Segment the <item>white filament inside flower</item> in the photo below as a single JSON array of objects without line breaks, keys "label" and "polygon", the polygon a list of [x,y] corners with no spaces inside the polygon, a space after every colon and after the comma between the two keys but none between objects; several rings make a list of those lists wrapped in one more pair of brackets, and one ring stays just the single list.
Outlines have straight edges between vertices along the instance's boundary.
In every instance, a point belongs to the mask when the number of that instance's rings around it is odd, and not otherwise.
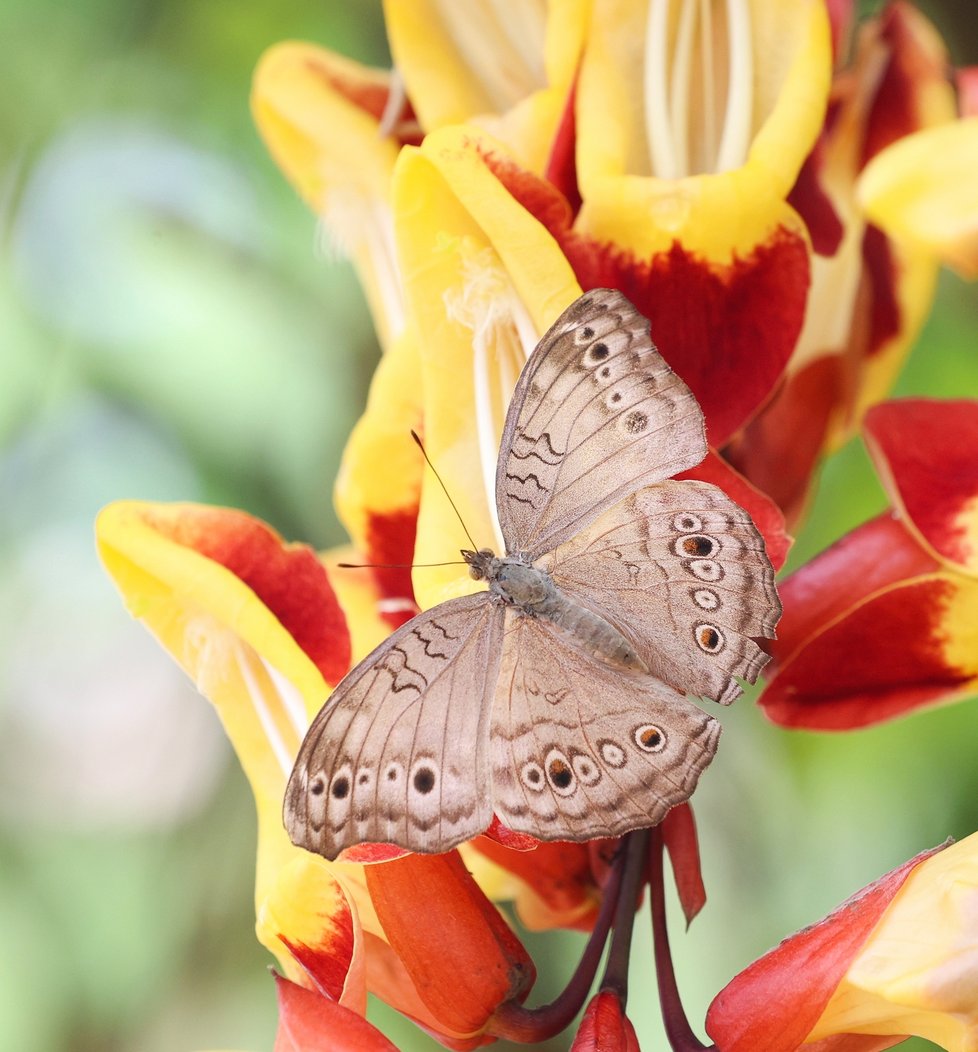
[{"label": "white filament inside flower", "polygon": [[486,249],[463,263],[464,282],[460,292],[444,294],[448,316],[472,331],[472,369],[477,446],[481,479],[490,520],[493,526],[496,551],[504,551],[504,544],[495,504],[495,477],[499,446],[508,407],[520,372],[537,340],[537,335],[529,315],[491,250]]},{"label": "white filament inside flower", "polygon": [[[250,647],[242,643],[235,648],[238,666],[259,722],[273,752],[286,777],[290,776],[298,746],[308,725],[304,706],[299,698],[300,713],[294,712],[294,699],[288,697],[289,693],[297,695],[295,688],[276,672]],[[275,714],[276,709],[286,715],[297,736],[291,747],[285,741]],[[286,689],[284,693],[280,689],[283,685]]]},{"label": "white filament inside flower", "polygon": [[544,61],[547,0],[471,0],[460,4],[457,0],[442,0],[439,4],[441,20],[452,39],[460,63],[479,84],[486,99],[487,112],[501,114],[535,91],[546,86],[547,81]]},{"label": "white filament inside flower", "polygon": [[754,96],[751,12],[749,0],[650,0],[646,30],[644,70],[645,131],[651,175],[665,179],[678,179],[695,174],[728,171],[745,164],[751,138]]}]

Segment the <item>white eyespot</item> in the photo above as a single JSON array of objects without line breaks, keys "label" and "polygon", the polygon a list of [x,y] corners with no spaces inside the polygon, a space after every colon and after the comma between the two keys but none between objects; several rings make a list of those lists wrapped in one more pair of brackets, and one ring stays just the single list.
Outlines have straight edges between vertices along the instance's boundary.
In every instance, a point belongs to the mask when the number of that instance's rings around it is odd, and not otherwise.
[{"label": "white eyespot", "polygon": [[566,756],[559,749],[553,748],[548,753],[544,763],[548,782],[552,790],[559,796],[570,796],[576,791],[576,781],[573,769]]},{"label": "white eyespot", "polygon": [[528,789],[534,792],[538,792],[542,791],[546,784],[546,777],[542,767],[535,761],[530,761],[524,764],[520,772],[520,778],[523,785]]},{"label": "white eyespot", "polygon": [[409,784],[409,791],[412,796],[428,797],[438,788],[438,768],[432,759],[425,757],[417,760],[412,767]]},{"label": "white eyespot", "polygon": [[694,636],[698,645],[703,651],[713,654],[723,649],[725,642],[723,634],[716,626],[706,623],[700,623],[694,629]]},{"label": "white eyespot", "polygon": [[574,773],[581,784],[588,786],[595,785],[602,777],[601,770],[590,755],[583,753],[579,753],[572,757],[572,765]]},{"label": "white eyespot", "polygon": [[673,517],[672,523],[672,529],[677,532],[685,534],[692,533],[696,533],[702,531],[704,527],[702,519],[698,516],[689,512],[682,512]]},{"label": "white eyespot", "polygon": [[683,562],[684,568],[699,580],[710,583],[714,583],[723,579],[724,571],[718,562],[708,559],[691,559]]},{"label": "white eyespot", "polygon": [[648,414],[639,409],[634,409],[624,414],[620,419],[620,426],[627,432],[632,435],[640,434],[647,429],[649,422]]},{"label": "white eyespot", "polygon": [[666,747],[666,736],[660,727],[651,724],[637,726],[633,732],[633,739],[638,747],[643,751],[649,753],[657,753]]},{"label": "white eyespot", "polygon": [[374,773],[372,769],[367,767],[360,767],[357,772],[355,779],[355,788],[358,790],[368,790],[372,787],[374,779]]},{"label": "white eyespot", "polygon": [[609,766],[618,769],[624,766],[627,760],[627,756],[621,745],[609,739],[603,739],[598,743],[598,747],[602,760]]},{"label": "white eyespot", "polygon": [[708,558],[718,553],[721,546],[717,539],[704,534],[693,534],[679,537],[674,540],[672,546],[672,551],[682,558]]},{"label": "white eyespot", "polygon": [[711,611],[718,609],[720,605],[720,599],[717,593],[710,589],[706,588],[699,588],[692,591],[692,597],[695,604],[701,609]]},{"label": "white eyespot", "polygon": [[403,781],[404,770],[402,764],[396,761],[391,761],[385,767],[381,777],[381,785],[390,789],[399,788]]}]

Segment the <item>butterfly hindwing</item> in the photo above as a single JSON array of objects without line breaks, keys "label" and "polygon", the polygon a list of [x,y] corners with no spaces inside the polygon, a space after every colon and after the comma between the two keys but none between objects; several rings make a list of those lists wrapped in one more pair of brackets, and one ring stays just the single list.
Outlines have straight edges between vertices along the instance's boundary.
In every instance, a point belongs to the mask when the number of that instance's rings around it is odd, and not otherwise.
[{"label": "butterfly hindwing", "polygon": [[417,852],[443,852],[484,830],[493,816],[487,787],[489,716],[501,650],[503,612],[484,591],[440,604],[403,625],[342,680],[307,732],[285,794],[284,821],[294,843],[332,859],[347,846],[362,842],[391,842]]},{"label": "butterfly hindwing", "polygon": [[588,654],[549,622],[510,610],[494,703],[490,746],[494,811],[506,826],[544,840],[579,840],[616,836],[660,822],[670,808],[687,799],[716,750],[721,725],[680,694],[647,674],[613,668]]},{"label": "butterfly hindwing", "polygon": [[688,388],[668,366],[651,343],[649,323],[619,291],[598,288],[582,296],[561,315],[540,342],[519,378],[506,420],[496,474],[497,512],[508,552],[526,552],[534,559],[577,532],[604,509],[639,487],[666,478],[699,462],[707,452],[702,412]]},{"label": "butterfly hindwing", "polygon": [[747,513],[715,486],[700,482],[670,480],[641,490],[604,512],[589,527],[538,561],[537,565],[551,573],[555,585],[570,598],[606,618],[629,639],[654,675],[680,690],[728,704],[742,692],[734,676],[753,683],[767,659],[752,637],[772,637],[781,609],[763,539]]}]

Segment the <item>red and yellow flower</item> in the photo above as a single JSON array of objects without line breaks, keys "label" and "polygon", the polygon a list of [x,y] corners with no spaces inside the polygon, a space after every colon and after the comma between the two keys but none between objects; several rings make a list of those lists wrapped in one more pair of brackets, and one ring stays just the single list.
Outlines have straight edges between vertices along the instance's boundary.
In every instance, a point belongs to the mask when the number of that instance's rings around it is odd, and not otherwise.
[{"label": "red and yellow flower", "polygon": [[978,833],[958,843],[921,853],[857,893],[826,918],[792,936],[736,976],[714,999],[707,1014],[707,1030],[720,1052],[794,1052],[802,1047],[827,1052],[872,1052],[895,1045],[909,1035],[921,1036],[952,1052],[966,1052],[978,1046]]},{"label": "red and yellow flower", "polygon": [[910,399],[882,404],[869,411],[865,423],[866,441],[881,480],[892,502],[893,509],[862,525],[787,578],[779,588],[784,608],[778,639],[771,644],[774,676],[759,700],[768,716],[780,725],[813,729],[851,729],[898,716],[918,707],[973,694],[978,684],[978,402]]}]

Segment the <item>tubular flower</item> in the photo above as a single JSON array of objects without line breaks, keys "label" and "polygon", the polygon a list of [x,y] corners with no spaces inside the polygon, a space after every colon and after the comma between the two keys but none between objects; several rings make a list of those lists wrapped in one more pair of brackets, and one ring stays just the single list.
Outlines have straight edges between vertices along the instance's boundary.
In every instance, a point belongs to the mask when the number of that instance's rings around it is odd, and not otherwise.
[{"label": "tubular flower", "polygon": [[[949,60],[945,46],[931,24],[909,4],[897,1],[859,27],[851,61],[837,64],[825,125],[788,198],[805,220],[812,242],[812,283],[802,331],[778,394],[738,438],[728,453],[735,464],[782,506],[791,522],[802,512],[812,468],[822,450],[836,446],[858,428],[864,409],[886,396],[933,302],[938,260],[963,262],[976,219],[969,165],[974,133],[969,121],[955,121],[958,103],[947,75]],[[836,5],[834,23],[841,49],[850,32],[851,5]],[[937,140],[947,147],[936,155],[926,144]],[[792,447],[786,457],[783,436],[790,430]],[[929,149],[930,163],[920,164],[923,149]]]},{"label": "tubular flower", "polygon": [[954,845],[924,852],[863,889],[823,920],[793,935],[733,979],[715,998],[707,1015],[707,1030],[720,1052],[793,1052],[803,1046],[831,1052],[871,1052],[894,1045],[909,1035],[921,1036],[953,1052],[967,1052],[978,1046],[978,833]]},{"label": "tubular flower", "polygon": [[880,404],[866,415],[866,442],[894,508],[859,527],[787,578],[780,587],[785,613],[772,647],[774,676],[759,700],[770,719],[785,726],[827,730],[859,727],[897,716],[917,707],[974,693],[978,678],[978,402],[911,399]]},{"label": "tubular flower", "polygon": [[[145,623],[215,705],[252,786],[257,806],[259,831],[256,886],[256,931],[261,942],[273,953],[286,977],[329,1001],[312,1014],[363,1013],[369,989],[455,1048],[479,1045],[479,1033],[501,1000],[523,997],[533,981],[532,963],[502,918],[467,873],[455,853],[426,859],[397,858],[375,866],[327,861],[291,845],[281,823],[284,787],[308,723],[353,659],[361,658],[388,630],[375,612],[377,596],[373,588],[327,568],[307,546],[287,545],[267,526],[240,512],[187,505],[111,504],[96,523],[100,554],[132,613]],[[417,908],[398,907],[420,891],[419,875],[427,888],[438,887],[438,902],[452,904],[452,927],[417,924]],[[481,962],[465,988],[458,985],[459,959],[467,956]]]}]

